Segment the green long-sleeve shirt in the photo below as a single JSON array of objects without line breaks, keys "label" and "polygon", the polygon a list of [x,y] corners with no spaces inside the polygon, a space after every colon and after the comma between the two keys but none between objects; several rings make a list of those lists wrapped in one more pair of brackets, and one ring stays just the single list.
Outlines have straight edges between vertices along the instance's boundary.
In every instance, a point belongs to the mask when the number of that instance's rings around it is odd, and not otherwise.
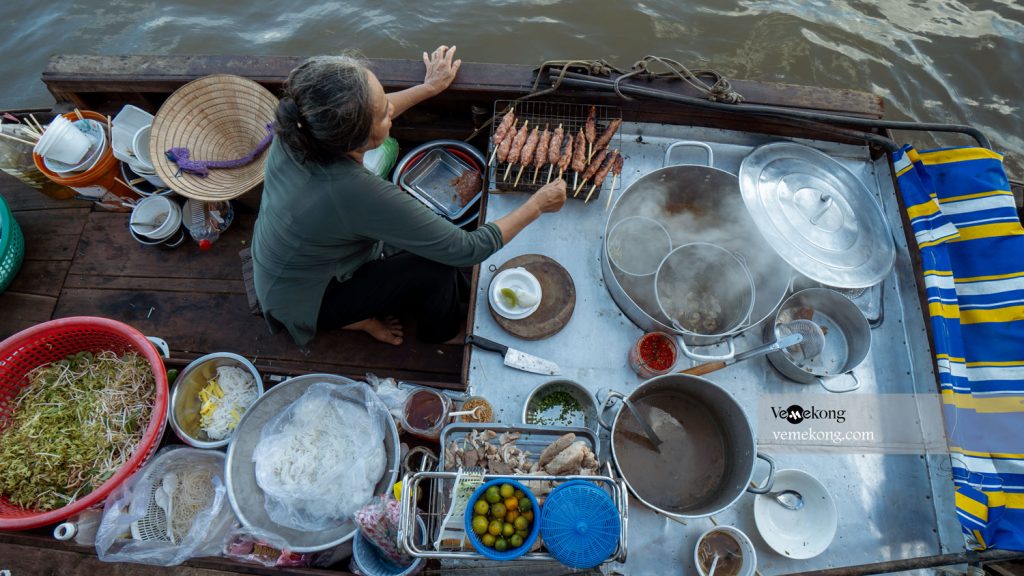
[{"label": "green long-sleeve shirt", "polygon": [[384,244],[451,266],[467,266],[479,263],[502,247],[502,235],[495,223],[489,223],[470,233],[458,228],[394,185],[378,177],[353,160],[345,160],[328,166],[299,162],[291,148],[275,139],[270,148],[265,166],[265,180],[260,212],[255,225],[252,247],[255,289],[265,316],[272,326],[276,323],[283,325],[299,345],[306,345],[315,336],[317,319],[324,292],[331,279],[346,280],[363,264],[380,256]]}]

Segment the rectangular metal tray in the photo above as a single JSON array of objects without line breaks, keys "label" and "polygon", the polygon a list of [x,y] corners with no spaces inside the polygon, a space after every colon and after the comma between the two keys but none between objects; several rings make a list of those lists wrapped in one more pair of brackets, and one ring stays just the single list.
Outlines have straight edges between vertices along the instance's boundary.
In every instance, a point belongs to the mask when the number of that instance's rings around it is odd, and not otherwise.
[{"label": "rectangular metal tray", "polygon": [[507,425],[491,423],[452,423],[443,429],[439,440],[440,444],[439,470],[443,468],[446,447],[451,440],[463,440],[472,430],[492,430],[499,434],[507,432],[517,432],[521,434],[515,445],[522,449],[529,451],[534,459],[538,458],[543,450],[554,441],[563,435],[571,432],[575,434],[577,440],[584,441],[594,453],[599,463],[603,462],[598,438],[592,430],[582,427],[561,427],[523,424],[517,425]]},{"label": "rectangular metal tray", "polygon": [[400,181],[401,186],[430,207],[450,220],[455,221],[476,204],[482,194],[482,190],[472,199],[463,206],[458,205],[454,197],[455,189],[451,182],[467,171],[477,171],[475,168],[453,154],[441,148],[433,148],[418,162],[401,176]]}]

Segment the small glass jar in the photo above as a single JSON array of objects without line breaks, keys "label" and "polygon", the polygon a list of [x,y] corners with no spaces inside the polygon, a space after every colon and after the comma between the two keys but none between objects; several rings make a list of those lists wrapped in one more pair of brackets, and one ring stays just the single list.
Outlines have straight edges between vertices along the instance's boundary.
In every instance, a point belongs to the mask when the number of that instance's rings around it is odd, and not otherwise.
[{"label": "small glass jar", "polygon": [[423,439],[435,441],[439,439],[441,431],[447,423],[452,406],[452,401],[448,396],[437,391],[425,388],[421,388],[412,392],[407,398],[403,407],[401,422],[402,428],[412,434]]},{"label": "small glass jar", "polygon": [[652,332],[643,334],[629,351],[629,362],[632,369],[643,378],[650,378],[671,372],[676,365],[679,354],[679,349],[674,337],[662,332]]}]

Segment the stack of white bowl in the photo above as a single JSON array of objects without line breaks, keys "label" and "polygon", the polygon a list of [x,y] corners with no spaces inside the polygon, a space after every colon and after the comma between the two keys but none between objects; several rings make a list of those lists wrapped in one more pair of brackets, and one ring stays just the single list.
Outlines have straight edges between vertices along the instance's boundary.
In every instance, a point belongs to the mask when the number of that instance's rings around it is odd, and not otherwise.
[{"label": "stack of white bowl", "polygon": [[132,172],[143,178],[159,189],[168,187],[156,174],[150,153],[149,143],[153,116],[137,107],[127,104],[112,121],[112,137],[113,153],[115,157],[128,165]]},{"label": "stack of white bowl", "polygon": [[41,157],[46,167],[54,173],[64,177],[87,171],[99,161],[108,145],[106,132],[102,123],[91,119],[69,120],[58,114],[43,133],[33,150]]}]

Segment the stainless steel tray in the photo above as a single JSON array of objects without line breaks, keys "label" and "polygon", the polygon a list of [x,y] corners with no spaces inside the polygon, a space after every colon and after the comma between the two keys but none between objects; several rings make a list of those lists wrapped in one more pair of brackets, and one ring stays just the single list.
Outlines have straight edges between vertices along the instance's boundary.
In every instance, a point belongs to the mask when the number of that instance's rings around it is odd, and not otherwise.
[{"label": "stainless steel tray", "polygon": [[539,457],[540,453],[555,440],[563,435],[571,432],[575,434],[577,439],[585,442],[594,453],[599,463],[602,463],[602,455],[600,451],[600,443],[594,431],[583,427],[563,427],[521,424],[517,425],[507,425],[491,423],[452,423],[443,429],[439,440],[440,444],[439,468],[443,467],[446,447],[451,440],[461,441],[473,430],[492,430],[499,434],[510,432],[517,432],[521,434],[520,438],[516,441],[516,446],[524,450],[528,450],[535,459]]},{"label": "stainless steel tray", "polygon": [[401,186],[422,201],[450,220],[455,221],[476,204],[482,193],[482,189],[464,205],[459,204],[452,181],[467,171],[479,171],[455,155],[442,148],[433,148],[407,172],[403,173],[400,179]]}]

